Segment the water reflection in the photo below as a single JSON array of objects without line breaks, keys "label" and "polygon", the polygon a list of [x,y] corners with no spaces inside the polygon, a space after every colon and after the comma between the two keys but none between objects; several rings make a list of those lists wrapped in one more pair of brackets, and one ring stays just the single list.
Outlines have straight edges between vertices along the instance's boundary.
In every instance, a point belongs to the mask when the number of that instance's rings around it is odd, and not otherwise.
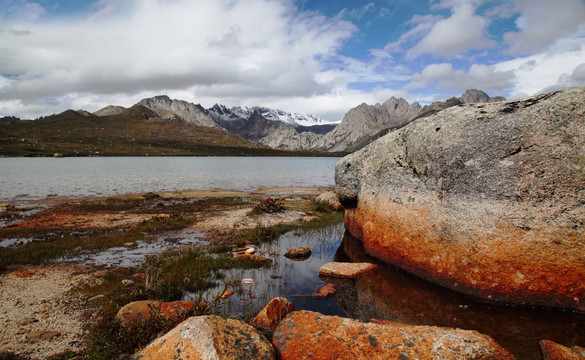
[{"label": "water reflection", "polygon": [[[289,299],[295,306],[296,310],[310,310],[320,312],[324,314],[345,316],[333,298],[327,299],[314,299],[307,296],[314,293],[319,286],[326,283],[318,278],[318,271],[323,264],[333,261],[334,257],[344,233],[343,223],[319,229],[305,230],[294,230],[284,234],[276,241],[270,244],[264,244],[259,248],[259,252],[273,260],[272,266],[263,269],[241,270],[230,270],[225,273],[227,282],[236,293],[218,311],[235,315],[254,315],[269,302],[272,298],[280,296]],[[294,261],[283,256],[288,249],[305,246],[312,250],[312,255],[304,261]],[[253,279],[253,285],[241,285],[241,279]],[[223,290],[223,285],[209,291],[211,295]],[[194,297],[191,293],[187,298]]]},{"label": "water reflection", "polygon": [[[540,359],[538,341],[545,339],[551,340],[567,346],[585,344],[585,315],[575,313],[496,305],[481,302],[463,295],[434,285],[409,275],[395,268],[382,265],[378,270],[355,281],[334,281],[338,289],[335,299],[341,308],[349,317],[367,321],[373,318],[386,319],[410,324],[431,325],[474,330],[491,336],[501,345],[510,351],[519,359]],[[356,262],[360,261],[375,262],[365,254],[360,242],[346,232],[335,256],[336,261]]]}]

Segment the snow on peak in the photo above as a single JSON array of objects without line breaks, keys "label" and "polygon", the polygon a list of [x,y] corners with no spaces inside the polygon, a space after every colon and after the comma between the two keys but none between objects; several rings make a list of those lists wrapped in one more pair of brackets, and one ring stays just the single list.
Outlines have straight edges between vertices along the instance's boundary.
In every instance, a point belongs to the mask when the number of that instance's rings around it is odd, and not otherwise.
[{"label": "snow on peak", "polygon": [[244,107],[236,106],[229,109],[226,106],[217,104],[208,110],[215,113],[225,120],[234,120],[238,118],[248,119],[251,116],[256,112],[258,113],[268,120],[280,121],[295,127],[300,126],[309,126],[330,124],[331,123],[314,115],[307,114],[293,113],[281,110],[276,110],[260,106],[248,107]]}]

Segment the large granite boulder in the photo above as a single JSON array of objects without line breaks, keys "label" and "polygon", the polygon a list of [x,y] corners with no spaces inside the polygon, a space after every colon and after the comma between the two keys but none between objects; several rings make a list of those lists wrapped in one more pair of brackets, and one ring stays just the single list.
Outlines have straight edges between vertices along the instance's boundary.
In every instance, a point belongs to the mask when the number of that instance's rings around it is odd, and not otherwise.
[{"label": "large granite boulder", "polygon": [[291,314],[281,321],[271,340],[279,352],[279,359],[446,359],[513,359],[513,356],[487,336],[474,331],[426,326],[415,326],[386,321],[379,323],[367,323],[335,316],[328,316],[308,311],[298,311]]},{"label": "large granite boulder", "polygon": [[226,319],[216,316],[200,316],[187,319],[165,335],[156,339],[150,344],[132,357],[133,360],[159,360],[180,359],[209,360],[246,359],[269,360],[274,359],[274,350],[269,341],[255,329],[249,325],[234,319]]},{"label": "large granite boulder", "polygon": [[348,230],[363,242],[364,248],[369,254],[436,283],[472,295],[490,300],[585,310],[585,95],[585,86],[519,100],[486,104],[468,104],[452,107],[425,118],[419,119],[385,136],[361,150],[342,159],[336,166],[336,191],[346,210],[345,223]]}]

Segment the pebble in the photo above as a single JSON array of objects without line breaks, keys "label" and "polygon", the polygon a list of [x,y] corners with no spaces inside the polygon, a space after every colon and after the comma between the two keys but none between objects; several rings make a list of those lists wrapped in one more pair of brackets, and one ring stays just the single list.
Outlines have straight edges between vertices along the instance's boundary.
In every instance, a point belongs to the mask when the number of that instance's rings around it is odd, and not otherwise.
[{"label": "pebble", "polygon": [[27,337],[32,340],[36,340],[49,341],[57,337],[61,336],[61,333],[60,333],[56,331],[34,331],[28,333]]}]

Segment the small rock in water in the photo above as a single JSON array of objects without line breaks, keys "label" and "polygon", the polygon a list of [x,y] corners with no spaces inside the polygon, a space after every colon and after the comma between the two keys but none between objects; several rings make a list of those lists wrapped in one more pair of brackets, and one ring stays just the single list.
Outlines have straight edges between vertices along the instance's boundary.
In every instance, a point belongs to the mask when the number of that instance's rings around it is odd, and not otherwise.
[{"label": "small rock in water", "polygon": [[230,298],[234,293],[234,291],[230,290],[226,290],[226,292],[225,290],[221,296],[221,299],[225,299],[223,300]]},{"label": "small rock in water", "polygon": [[304,246],[304,247],[293,248],[288,250],[284,255],[286,257],[292,259],[306,259],[310,257],[312,253],[311,249],[308,247]]},{"label": "small rock in water", "polygon": [[335,285],[331,283],[328,283],[323,285],[318,288],[316,293],[311,296],[314,298],[325,299],[333,296],[336,294],[336,290]]},{"label": "small rock in water", "polygon": [[370,263],[350,263],[332,262],[324,265],[320,268],[319,273],[320,276],[328,277],[345,278],[355,278],[364,273],[373,270],[378,266]]}]

